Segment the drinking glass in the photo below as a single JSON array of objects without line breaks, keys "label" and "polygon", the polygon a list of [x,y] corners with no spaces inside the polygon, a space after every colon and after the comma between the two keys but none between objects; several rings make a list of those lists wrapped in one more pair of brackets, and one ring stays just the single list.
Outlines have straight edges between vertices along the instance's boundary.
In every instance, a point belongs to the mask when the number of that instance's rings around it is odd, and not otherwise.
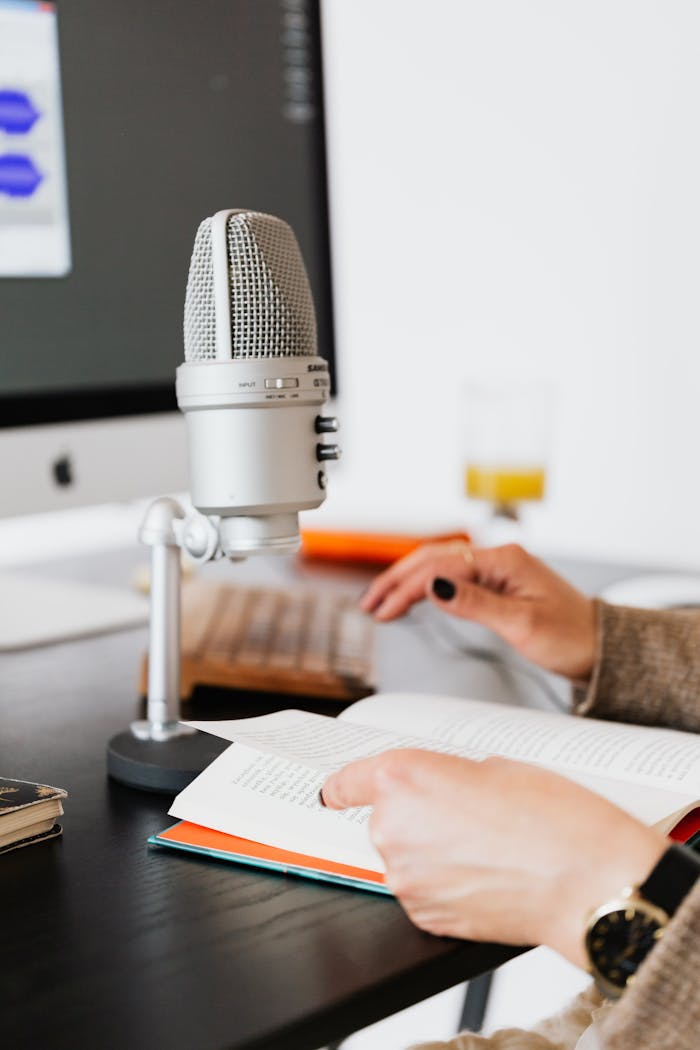
[{"label": "drinking glass", "polygon": [[482,501],[490,507],[492,517],[516,521],[520,519],[523,504],[541,501],[545,496],[552,399],[552,391],[546,382],[497,380],[486,382],[471,382],[466,385],[464,401],[464,489],[468,498]]}]

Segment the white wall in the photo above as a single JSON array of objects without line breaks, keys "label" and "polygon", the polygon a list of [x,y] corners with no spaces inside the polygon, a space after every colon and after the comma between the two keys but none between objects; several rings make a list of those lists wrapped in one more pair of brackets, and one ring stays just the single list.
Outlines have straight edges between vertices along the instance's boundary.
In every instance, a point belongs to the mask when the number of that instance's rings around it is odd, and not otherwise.
[{"label": "white wall", "polygon": [[460,389],[465,377],[550,376],[557,398],[548,499],[527,523],[526,538],[541,549],[667,564],[700,565],[696,452],[699,446],[700,210],[700,6],[690,0],[488,0],[324,0],[329,135],[344,460],[332,481],[328,504],[316,522],[427,528],[468,524],[473,513],[461,496]]},{"label": "white wall", "polygon": [[[326,507],[313,515],[313,524],[442,529],[474,524],[477,511],[462,498],[460,395],[465,378],[547,376],[555,392],[555,434],[546,503],[526,517],[524,539],[549,554],[565,552],[656,564],[700,566],[696,450],[700,445],[700,377],[698,289],[700,285],[700,6],[692,0],[333,0],[323,0],[343,459],[333,472]],[[27,522],[1,525],[12,558],[41,556],[56,546],[60,523],[31,540]],[[124,536],[130,538],[141,511],[124,516]],[[80,531],[72,518],[66,535]]]}]

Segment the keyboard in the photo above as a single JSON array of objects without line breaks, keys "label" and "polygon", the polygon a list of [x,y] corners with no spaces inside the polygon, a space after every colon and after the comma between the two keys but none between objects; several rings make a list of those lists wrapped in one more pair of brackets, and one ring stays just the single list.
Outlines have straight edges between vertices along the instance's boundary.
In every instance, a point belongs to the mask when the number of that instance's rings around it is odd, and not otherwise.
[{"label": "keyboard", "polygon": [[[358,610],[355,597],[336,591],[239,586],[194,578],[183,584],[182,599],[181,698],[186,701],[198,685],[295,695],[349,702],[375,692],[374,622]],[[141,693],[147,694],[147,663],[144,659],[141,680]]]}]

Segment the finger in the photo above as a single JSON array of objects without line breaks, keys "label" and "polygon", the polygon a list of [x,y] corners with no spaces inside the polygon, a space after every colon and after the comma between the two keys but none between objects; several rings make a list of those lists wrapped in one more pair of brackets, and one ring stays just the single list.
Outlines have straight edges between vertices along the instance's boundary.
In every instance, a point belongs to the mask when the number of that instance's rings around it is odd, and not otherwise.
[{"label": "finger", "polygon": [[321,791],[321,800],[330,809],[342,809],[374,804],[376,793],[376,774],[382,755],[370,758],[358,760],[349,764],[329,777],[324,784]]},{"label": "finger", "polygon": [[372,612],[381,604],[389,593],[417,571],[421,567],[427,567],[434,560],[446,557],[451,557],[457,571],[462,564],[469,565],[474,559],[466,554],[471,550],[469,543],[463,540],[457,541],[453,540],[440,543],[432,543],[423,545],[397,561],[374,579],[360,600],[360,608],[366,612]]},{"label": "finger", "polygon": [[497,592],[505,592],[516,593],[523,588],[528,588],[535,580],[556,579],[556,575],[543,563],[517,544],[509,544],[496,547],[482,548],[474,551],[478,572],[478,579],[481,584]]},{"label": "finger", "polygon": [[384,600],[385,596],[419,565],[426,555],[426,547],[421,547],[401,558],[381,573],[373,580],[360,601],[360,607],[366,612],[371,612]]},{"label": "finger", "polygon": [[389,569],[375,578],[367,588],[360,598],[359,605],[360,609],[366,613],[371,614],[384,600],[386,596],[393,588],[396,584],[397,578],[389,575]]},{"label": "finger", "polygon": [[472,581],[462,581],[447,577],[438,577],[427,586],[426,596],[436,605],[452,615],[478,623],[507,638],[513,630],[521,624],[527,611],[526,604],[520,599],[497,593]]},{"label": "finger", "polygon": [[385,588],[374,605],[374,614],[377,619],[383,621],[393,619],[403,614],[415,603],[425,599],[425,589],[428,581],[439,575],[446,575],[453,578],[468,579],[475,573],[474,558],[466,558],[464,550],[452,550],[433,555],[428,559],[423,558],[410,565],[403,566],[401,575],[396,576],[389,587]]},{"label": "finger", "polygon": [[416,566],[411,575],[402,578],[385,596],[374,612],[375,618],[380,621],[388,621],[402,615],[416,602],[424,600],[427,583],[436,577],[443,576],[454,579],[469,579],[469,575],[473,571],[471,563],[466,562],[463,555],[451,553],[431,560],[428,564]]},{"label": "finger", "polygon": [[396,618],[406,613],[412,605],[425,599],[426,582],[432,578],[435,572],[442,571],[450,571],[451,566],[443,570],[440,566],[429,566],[427,567],[419,567],[409,576],[397,582],[395,586],[383,596],[379,604],[375,607],[374,616],[379,621],[385,622]]}]

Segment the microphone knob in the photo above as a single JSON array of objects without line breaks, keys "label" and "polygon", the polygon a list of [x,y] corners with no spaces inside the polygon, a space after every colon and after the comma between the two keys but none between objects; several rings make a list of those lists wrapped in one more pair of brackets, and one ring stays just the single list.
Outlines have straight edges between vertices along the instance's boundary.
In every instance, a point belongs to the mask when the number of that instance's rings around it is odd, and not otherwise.
[{"label": "microphone knob", "polygon": [[338,431],[338,421],[336,417],[317,416],[315,420],[315,433],[319,434],[328,433],[334,433]]},{"label": "microphone knob", "polygon": [[316,457],[319,462],[330,460],[337,460],[340,458],[341,452],[339,445],[323,444],[319,443],[316,447]]}]

